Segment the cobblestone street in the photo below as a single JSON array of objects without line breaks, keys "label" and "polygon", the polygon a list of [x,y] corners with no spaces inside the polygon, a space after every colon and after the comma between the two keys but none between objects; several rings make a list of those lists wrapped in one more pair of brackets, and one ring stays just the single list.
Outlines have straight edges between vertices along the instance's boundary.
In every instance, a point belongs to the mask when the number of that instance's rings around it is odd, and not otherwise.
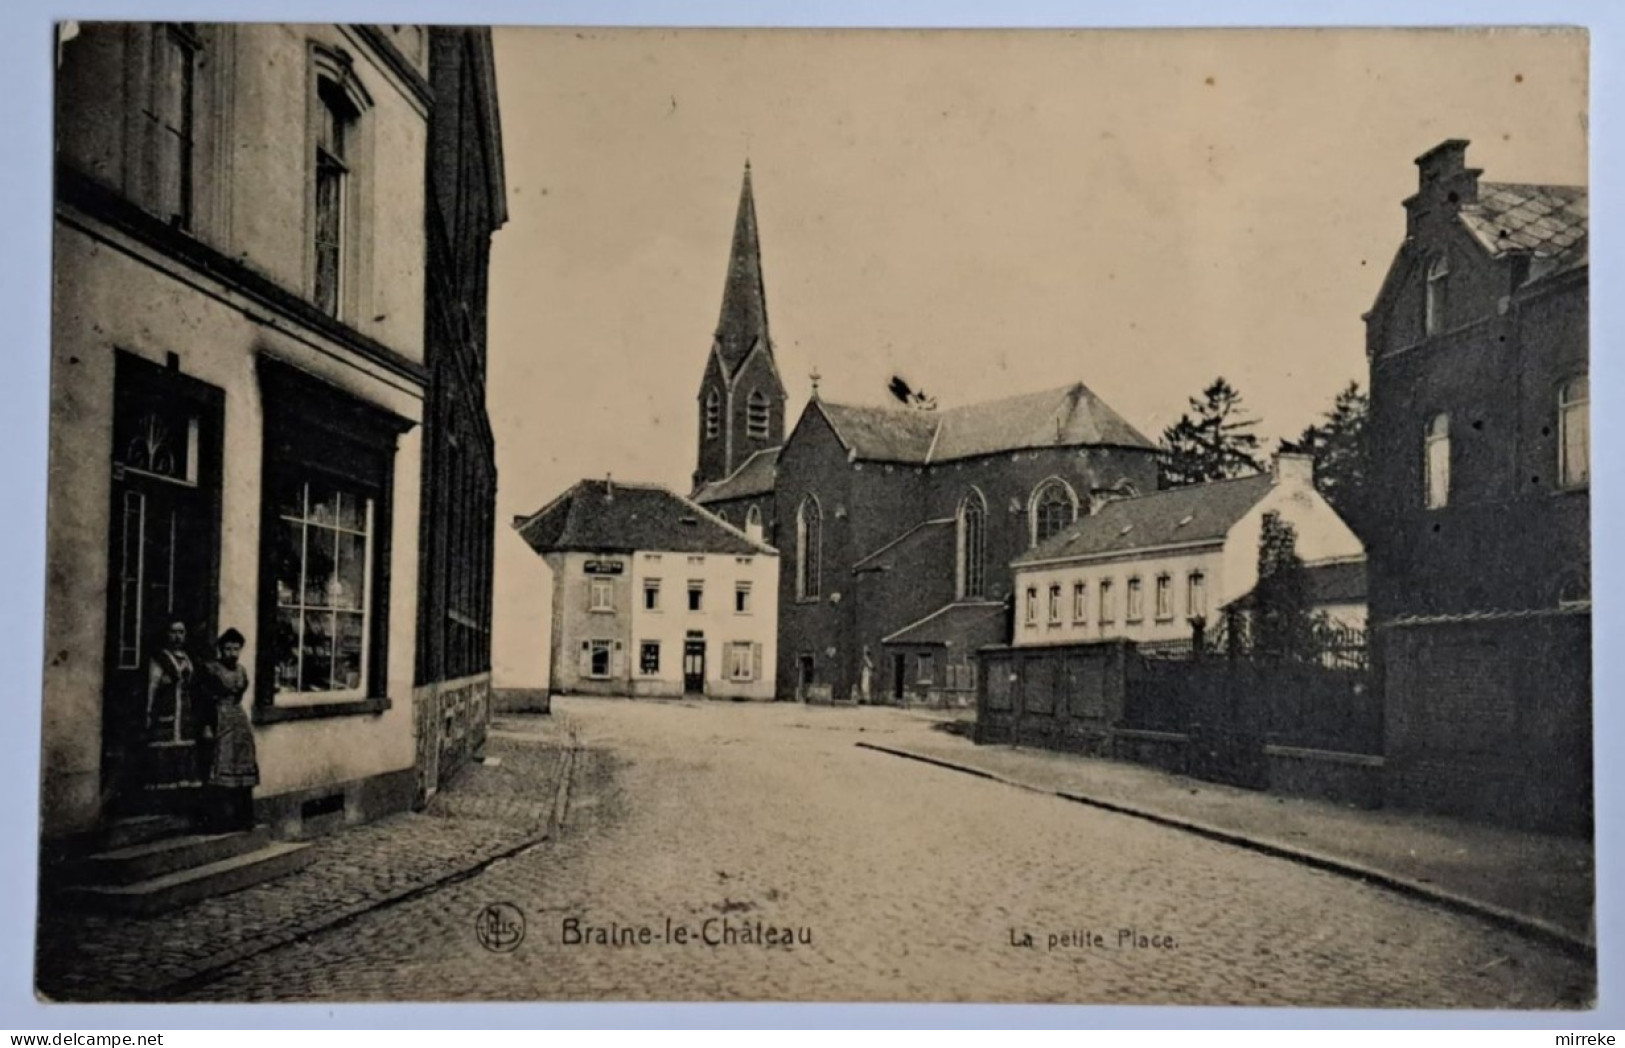
[{"label": "cobblestone street", "polygon": [[[1189,1003],[1393,1007],[1553,1008],[1581,1006],[1591,997],[1590,969],[1578,959],[1490,925],[1342,877],[1116,814],[860,748],[856,741],[905,741],[932,732],[932,719],[903,711],[770,705],[561,700],[553,720],[509,718],[495,725],[491,750],[518,769],[531,731],[570,729],[580,741],[564,827],[554,840],[487,865],[479,872],[226,967],[186,995],[195,1000],[876,1000]],[[476,929],[483,910],[498,902],[518,908],[527,923],[523,941],[505,953],[482,946]],[[790,930],[790,946],[745,942],[757,925]],[[593,930],[649,938],[643,944],[605,945]]]}]

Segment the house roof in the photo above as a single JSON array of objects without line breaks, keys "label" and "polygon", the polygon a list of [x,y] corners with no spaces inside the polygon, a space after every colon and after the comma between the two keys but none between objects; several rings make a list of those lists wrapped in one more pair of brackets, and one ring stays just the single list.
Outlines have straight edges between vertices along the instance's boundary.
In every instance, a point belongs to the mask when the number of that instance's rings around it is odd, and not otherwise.
[{"label": "house roof", "polygon": [[776,482],[776,464],[780,449],[775,447],[757,451],[749,457],[731,474],[723,479],[702,485],[692,497],[695,502],[705,504],[770,493],[774,490]]},{"label": "house roof", "polygon": [[952,645],[972,652],[983,645],[998,643],[1002,638],[1005,607],[1001,602],[977,601],[950,603],[918,621],[883,638],[882,644]]},{"label": "house roof", "polygon": [[925,465],[1031,448],[1103,445],[1152,449],[1156,447],[1081,382],[1058,388],[936,411],[842,405],[820,400],[816,402],[846,449],[860,459]]},{"label": "house roof", "polygon": [[1477,203],[1463,206],[1459,213],[1461,221],[1490,254],[1498,257],[1510,252],[1528,253],[1535,259],[1530,269],[1530,280],[1585,265],[1588,261],[1588,187],[1581,186],[1543,185],[1479,182]]},{"label": "house roof", "polygon": [[[1305,564],[1305,594],[1310,606],[1361,604],[1366,602],[1366,562],[1364,558]],[[1229,606],[1244,609],[1251,607],[1254,602],[1255,589],[1231,602]]]},{"label": "house roof", "polygon": [[605,480],[582,480],[529,517],[516,518],[513,525],[535,552],[655,550],[692,553],[773,554],[775,550],[748,537],[699,505],[660,486]]},{"label": "house roof", "polygon": [[1221,541],[1231,528],[1270,490],[1274,479],[1267,473],[1250,477],[1181,487],[1136,497],[1110,501],[1094,514],[1084,518],[1012,561],[1016,565],[1060,559],[1078,558],[1175,545]]}]

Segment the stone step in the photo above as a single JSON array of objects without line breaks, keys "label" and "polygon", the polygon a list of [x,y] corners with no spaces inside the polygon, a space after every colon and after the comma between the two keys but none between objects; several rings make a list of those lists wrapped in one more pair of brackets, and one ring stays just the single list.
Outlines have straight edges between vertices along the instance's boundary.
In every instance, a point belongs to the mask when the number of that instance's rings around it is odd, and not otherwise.
[{"label": "stone step", "polygon": [[205,899],[241,890],[294,872],[309,864],[316,857],[312,845],[305,843],[273,843],[247,853],[125,885],[84,885],[68,889],[68,897],[99,908],[136,916],[148,916],[168,911]]},{"label": "stone step", "polygon": [[170,814],[150,814],[118,819],[108,824],[100,833],[100,844],[97,851],[111,851],[139,845],[186,832],[189,828],[189,821],[182,816]]},{"label": "stone step", "polygon": [[112,886],[127,885],[187,869],[199,867],[259,849],[271,842],[269,827],[261,827],[252,831],[208,834],[184,834],[105,851],[85,857],[66,873],[70,883]]}]

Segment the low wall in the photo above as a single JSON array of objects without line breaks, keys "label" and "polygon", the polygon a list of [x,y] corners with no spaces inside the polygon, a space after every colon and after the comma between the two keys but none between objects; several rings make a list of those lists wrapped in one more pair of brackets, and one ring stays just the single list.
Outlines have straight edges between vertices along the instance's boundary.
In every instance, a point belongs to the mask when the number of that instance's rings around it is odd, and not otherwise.
[{"label": "low wall", "polygon": [[1384,792],[1384,761],[1382,757],[1266,744],[1264,748],[1268,786],[1272,792],[1344,803],[1370,809],[1382,808]]}]

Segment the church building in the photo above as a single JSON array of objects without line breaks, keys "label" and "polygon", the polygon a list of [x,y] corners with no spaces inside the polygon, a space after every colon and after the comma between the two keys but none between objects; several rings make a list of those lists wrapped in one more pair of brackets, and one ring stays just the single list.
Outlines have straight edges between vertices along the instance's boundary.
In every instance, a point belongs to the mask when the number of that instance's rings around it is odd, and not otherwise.
[{"label": "church building", "polygon": [[721,314],[698,394],[698,456],[693,500],[779,549],[784,563],[779,586],[778,695],[814,701],[901,702],[917,687],[920,644],[947,652],[933,667],[935,695],[974,693],[974,647],[1009,639],[1010,561],[1110,499],[1156,490],[1156,446],[1080,382],[1045,391],[949,408],[849,405],[827,402],[815,389],[787,436],[784,391],[770,339],[753,191],[746,164]]}]

